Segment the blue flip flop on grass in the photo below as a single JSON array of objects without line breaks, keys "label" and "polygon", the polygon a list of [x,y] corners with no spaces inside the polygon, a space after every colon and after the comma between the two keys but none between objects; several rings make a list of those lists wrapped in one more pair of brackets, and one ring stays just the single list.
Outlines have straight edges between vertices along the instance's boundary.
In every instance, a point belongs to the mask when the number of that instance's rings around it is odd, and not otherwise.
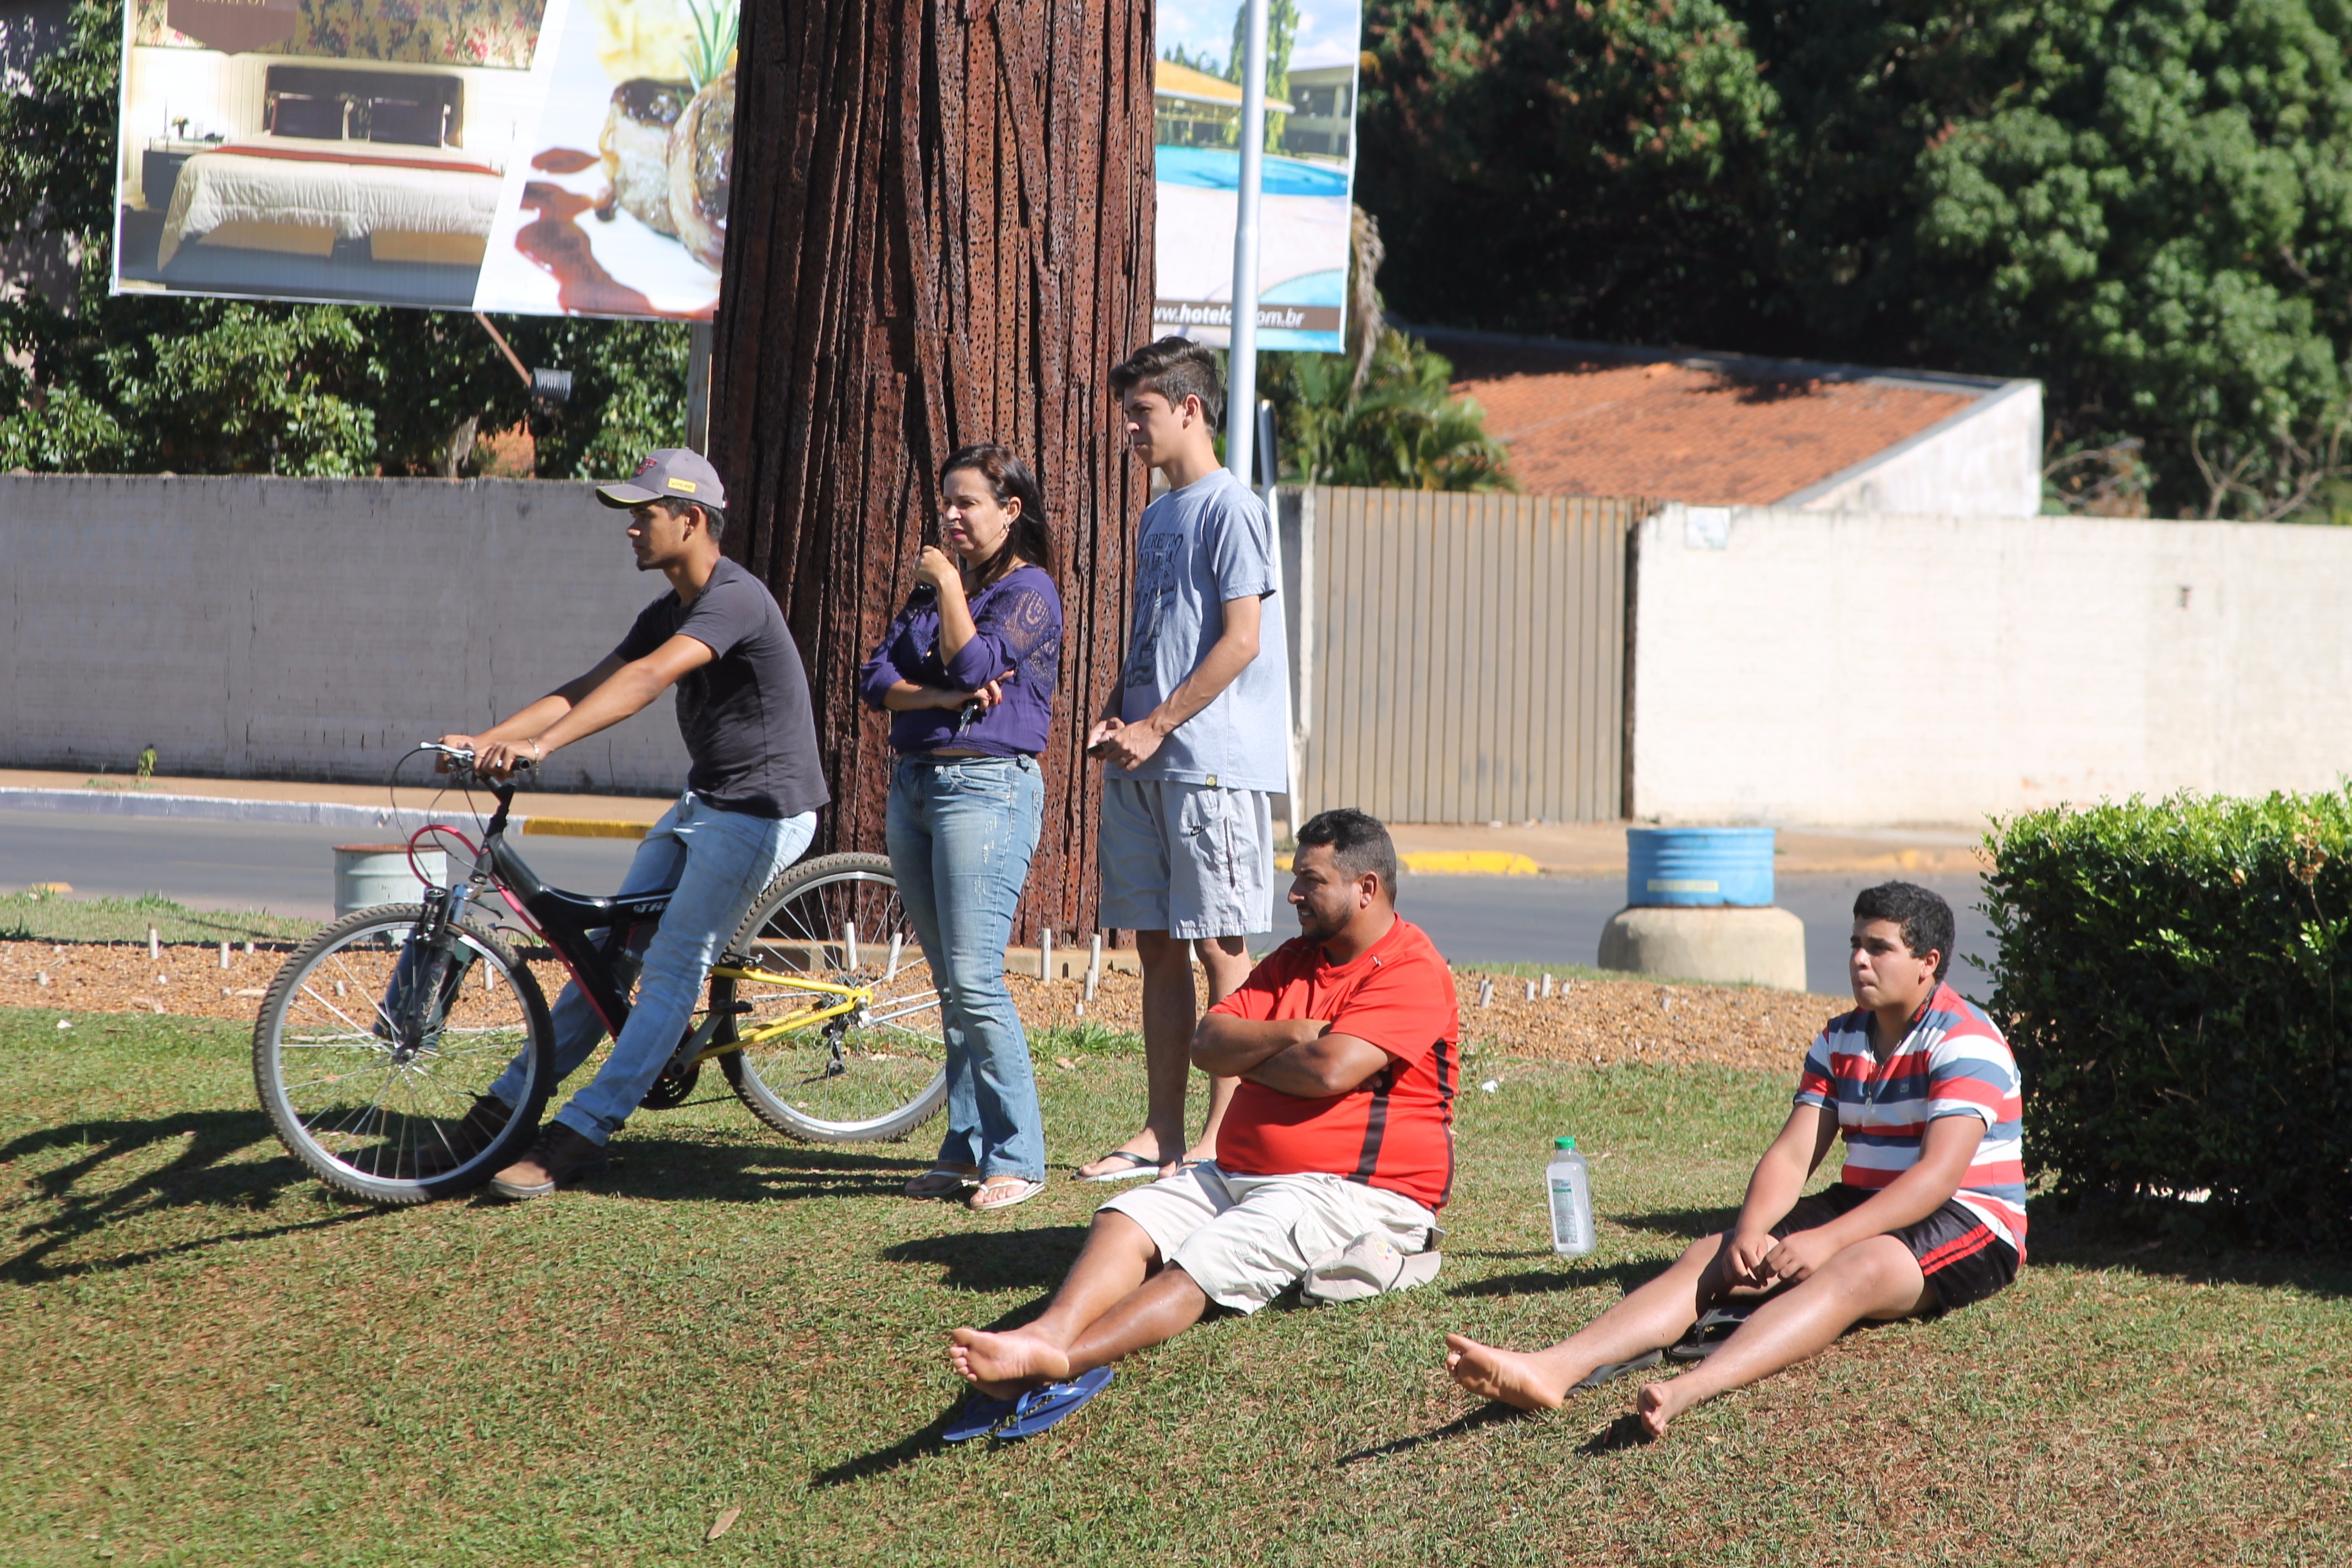
[{"label": "blue flip flop on grass", "polygon": [[1105,1366],[1087,1372],[1073,1381],[1046,1384],[1019,1397],[1013,1417],[995,1429],[992,1435],[997,1441],[1016,1441],[1041,1434],[1072,1415],[1111,1382],[1114,1370]]},{"label": "blue flip flop on grass", "polygon": [[993,1399],[974,1389],[968,1391],[962,1404],[950,1418],[941,1434],[942,1442],[959,1443],[986,1436],[1012,1417],[1020,1401],[1016,1398]]}]

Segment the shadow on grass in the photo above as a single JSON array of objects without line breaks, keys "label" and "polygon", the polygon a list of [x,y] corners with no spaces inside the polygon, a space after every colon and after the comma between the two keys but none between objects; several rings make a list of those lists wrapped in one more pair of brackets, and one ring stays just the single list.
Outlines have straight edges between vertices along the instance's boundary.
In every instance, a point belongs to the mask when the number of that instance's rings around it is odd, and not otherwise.
[{"label": "shadow on grass", "polygon": [[632,1197],[747,1203],[828,1196],[897,1196],[908,1176],[929,1167],[929,1161],[907,1153],[872,1153],[828,1146],[670,1136],[645,1124],[651,1117],[641,1117],[610,1144],[610,1169],[593,1184],[602,1191]]},{"label": "shadow on grass", "polygon": [[1622,1262],[1601,1268],[1532,1270],[1496,1275],[1461,1283],[1447,1292],[1456,1298],[1533,1295],[1586,1289],[1610,1282],[1623,1289],[1645,1281],[1661,1271],[1664,1266],[1653,1260]]},{"label": "shadow on grass", "polygon": [[903,1241],[884,1248],[879,1256],[890,1262],[931,1264],[942,1268],[942,1286],[982,1294],[1017,1289],[1049,1289],[1058,1286],[1083,1247],[1089,1226],[1068,1225],[1008,1232],[996,1230],[956,1232]]},{"label": "shadow on grass", "polygon": [[1633,1230],[1682,1237],[1692,1241],[1709,1235],[1729,1230],[1738,1216],[1738,1205],[1720,1207],[1660,1210],[1643,1213],[1612,1214],[1602,1216]]},{"label": "shadow on grass", "polygon": [[1360,1462],[1412,1451],[1430,1443],[1462,1436],[1492,1425],[1527,1418],[1530,1413],[1497,1402],[1486,1404],[1430,1432],[1410,1436],[1345,1455],[1336,1462],[1340,1469]]},{"label": "shadow on grass", "polygon": [[1629,1413],[1620,1416],[1580,1446],[1579,1451],[1584,1455],[1595,1456],[1645,1447],[1652,1441],[1638,1414]]},{"label": "shadow on grass", "polygon": [[[264,1212],[288,1186],[312,1184],[311,1175],[289,1156],[231,1163],[232,1157],[262,1142],[277,1147],[271,1126],[261,1110],[194,1111],[145,1120],[93,1121],[38,1130],[0,1147],[0,1164],[54,1152],[71,1153],[67,1163],[24,1178],[26,1184],[59,1212],[17,1229],[15,1239],[26,1245],[0,1264],[0,1279],[21,1285],[140,1267],[158,1259],[219,1246],[351,1223],[380,1212],[370,1206],[313,1219],[206,1235],[102,1258],[56,1264],[47,1261],[62,1249],[134,1216],[177,1208],[212,1207]],[[108,1162],[184,1138],[186,1145],[168,1163],[112,1187],[85,1188]]]},{"label": "shadow on grass", "polygon": [[2032,1219],[2030,1267],[2074,1268],[2088,1271],[2117,1269],[2192,1284],[2227,1284],[2268,1289],[2289,1288],[2328,1298],[2352,1298],[2352,1259],[2321,1253],[2226,1247],[2200,1236],[2151,1235],[2146,1226],[2103,1225],[2094,1215],[2055,1215]]},{"label": "shadow on grass", "polygon": [[832,1489],[887,1473],[928,1456],[943,1452],[947,1447],[941,1436],[949,1419],[961,1404],[960,1396],[955,1405],[919,1430],[897,1442],[815,1472],[809,1480],[812,1489]]}]

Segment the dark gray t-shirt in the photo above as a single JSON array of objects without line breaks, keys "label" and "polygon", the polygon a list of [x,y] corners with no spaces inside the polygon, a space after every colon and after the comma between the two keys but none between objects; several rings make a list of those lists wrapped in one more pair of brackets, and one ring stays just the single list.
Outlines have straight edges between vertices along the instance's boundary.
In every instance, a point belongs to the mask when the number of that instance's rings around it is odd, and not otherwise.
[{"label": "dark gray t-shirt", "polygon": [[791,817],[823,806],[830,801],[816,747],[808,680],[797,647],[770,591],[755,577],[733,561],[722,559],[692,605],[682,608],[675,590],[649,604],[614,653],[624,660],[642,659],[681,633],[707,645],[717,657],[681,678],[677,686],[677,713],[683,740],[692,760],[688,787],[716,809],[772,819]]}]

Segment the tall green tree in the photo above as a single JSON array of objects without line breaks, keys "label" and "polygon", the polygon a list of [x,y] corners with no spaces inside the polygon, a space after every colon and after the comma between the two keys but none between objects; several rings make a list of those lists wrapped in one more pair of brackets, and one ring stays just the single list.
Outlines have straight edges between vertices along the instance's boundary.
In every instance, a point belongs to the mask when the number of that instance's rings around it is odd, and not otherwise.
[{"label": "tall green tree", "polygon": [[2117,454],[2159,511],[2261,517],[2295,510],[2342,466],[2352,349],[2352,92],[2344,66],[2352,11],[2340,0],[1372,0],[1362,132],[1361,200],[1382,218],[1393,256],[1391,291],[1405,315],[1462,325],[2040,377],[2048,384],[2053,457]]},{"label": "tall green tree", "polygon": [[[1267,0],[1266,78],[1265,87],[1267,107],[1265,121],[1264,151],[1278,151],[1286,121],[1289,95],[1287,76],[1299,16],[1294,0]],[[1244,0],[1235,12],[1232,48],[1223,73],[1228,80],[1242,83],[1246,57],[1248,0]]]},{"label": "tall green tree", "polygon": [[[55,236],[77,262],[77,294],[68,310],[33,294],[0,306],[0,470],[303,474],[308,477],[446,472],[454,438],[464,458],[474,430],[514,426],[527,415],[528,393],[476,321],[463,312],[110,294],[121,0],[80,0],[72,12],[70,44],[36,61],[24,92],[0,97],[0,236]],[[573,399],[538,441],[539,472],[549,477],[618,473],[643,449],[683,437],[688,330],[678,324],[520,318],[502,327],[528,363],[573,370]]]},{"label": "tall green tree", "polygon": [[1505,447],[1486,432],[1479,405],[1451,391],[1452,363],[1383,321],[1377,276],[1385,252],[1377,226],[1360,208],[1352,209],[1349,293],[1351,307],[1340,354],[1275,353],[1265,354],[1261,392],[1275,406],[1284,477],[1301,483],[1455,491],[1515,490]]}]

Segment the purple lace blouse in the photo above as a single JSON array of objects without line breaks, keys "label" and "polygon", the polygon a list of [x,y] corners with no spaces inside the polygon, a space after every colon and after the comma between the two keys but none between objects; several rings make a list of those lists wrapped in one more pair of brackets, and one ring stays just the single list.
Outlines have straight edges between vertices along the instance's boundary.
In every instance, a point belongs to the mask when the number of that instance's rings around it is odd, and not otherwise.
[{"label": "purple lace blouse", "polygon": [[1056,681],[1064,617],[1058,594],[1048,574],[1025,563],[984,589],[970,605],[977,634],[951,660],[942,660],[937,596],[927,589],[917,590],[860,673],[859,695],[870,707],[882,708],[884,692],[899,681],[958,690],[971,690],[1010,669],[1000,704],[975,718],[971,710],[928,709],[893,713],[890,742],[899,754],[956,748],[995,755],[1038,754],[1046,743]]}]

